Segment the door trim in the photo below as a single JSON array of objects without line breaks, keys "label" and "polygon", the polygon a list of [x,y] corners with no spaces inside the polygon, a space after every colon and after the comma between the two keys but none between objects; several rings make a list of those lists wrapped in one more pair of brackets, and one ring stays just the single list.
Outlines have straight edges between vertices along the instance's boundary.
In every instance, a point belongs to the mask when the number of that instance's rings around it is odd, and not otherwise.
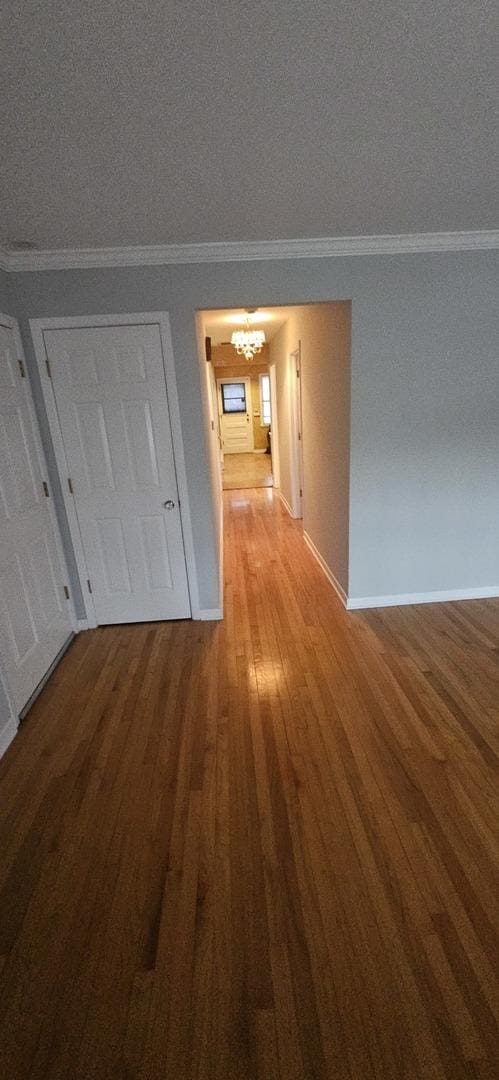
[{"label": "door trim", "polygon": [[74,500],[68,489],[66,479],[69,474],[52,381],[48,374],[46,362],[47,358],[44,334],[46,330],[135,325],[158,325],[160,335],[172,437],[174,459],[180,502],[180,514],[192,618],[197,619],[204,617],[200,607],[188,489],[169,316],[166,311],[117,314],[38,318],[30,320],[30,327],[58,470],[79,577],[88,627],[97,627],[97,622],[94,604],[86,585],[88,575]]},{"label": "door trim", "polygon": [[279,423],[277,409],[277,376],[276,363],[269,363],[269,370],[271,393],[271,446],[272,470],[274,481],[274,487],[280,489],[280,468],[279,445]]},{"label": "door trim", "polygon": [[[292,517],[300,520],[303,516],[303,432],[301,398],[302,367],[301,362],[301,341],[296,348],[288,354],[289,417],[291,502]],[[300,432],[301,438],[297,437]]]},{"label": "door trim", "polygon": [[[45,455],[41,440],[39,422],[35,407],[31,383],[25,357],[25,351],[23,345],[18,321],[13,317],[0,312],[0,323],[13,331],[17,352],[17,359],[23,361],[26,374],[24,393],[27,407],[32,423],[34,441],[42,478],[49,483],[49,496],[47,503],[53,529],[54,539],[62,571],[65,579],[60,585],[69,584],[69,575],[53,498]],[[71,592],[68,601],[68,606],[71,628],[75,633],[77,629],[77,619]]]},{"label": "door trim", "polygon": [[250,453],[254,452],[253,410],[252,403],[251,376],[246,374],[238,377],[221,377],[216,379],[217,387],[217,403],[220,433],[222,430],[222,420],[223,412],[221,388],[222,384],[228,384],[240,382],[244,382],[247,410],[247,415],[249,415],[251,446],[248,451],[241,451],[241,454],[245,452]]}]

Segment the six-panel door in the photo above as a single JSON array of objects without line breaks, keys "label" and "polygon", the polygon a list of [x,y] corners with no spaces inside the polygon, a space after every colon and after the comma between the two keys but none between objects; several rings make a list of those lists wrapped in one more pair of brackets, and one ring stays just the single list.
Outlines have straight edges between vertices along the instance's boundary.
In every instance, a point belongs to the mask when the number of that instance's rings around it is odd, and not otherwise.
[{"label": "six-panel door", "polygon": [[98,624],[190,617],[190,606],[160,329],[157,323],[44,330],[44,338],[87,569],[89,585],[92,591]]},{"label": "six-panel door", "polygon": [[17,327],[0,319],[0,657],[17,711],[21,711],[72,633],[67,599],[64,593],[65,577],[56,537],[56,528],[44,490],[41,469],[41,456],[28,379],[22,376],[24,362]]}]

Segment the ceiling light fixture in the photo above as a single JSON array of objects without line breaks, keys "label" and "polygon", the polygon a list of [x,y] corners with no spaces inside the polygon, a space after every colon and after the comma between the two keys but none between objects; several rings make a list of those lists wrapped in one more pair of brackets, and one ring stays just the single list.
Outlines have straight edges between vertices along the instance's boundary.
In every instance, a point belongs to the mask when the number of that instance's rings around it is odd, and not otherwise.
[{"label": "ceiling light fixture", "polygon": [[245,329],[233,332],[231,340],[232,344],[235,348],[238,355],[243,355],[247,360],[251,360],[255,354],[260,352],[265,341],[265,333],[261,330],[252,330],[250,327],[250,315],[254,314],[254,311],[248,310],[246,315],[245,324]]}]

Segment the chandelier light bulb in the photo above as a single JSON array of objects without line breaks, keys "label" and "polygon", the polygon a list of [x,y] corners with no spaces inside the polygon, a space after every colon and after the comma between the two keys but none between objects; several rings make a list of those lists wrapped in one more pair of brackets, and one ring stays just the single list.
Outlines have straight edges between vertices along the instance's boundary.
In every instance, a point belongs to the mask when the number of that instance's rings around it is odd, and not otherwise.
[{"label": "chandelier light bulb", "polygon": [[231,338],[231,343],[235,348],[238,355],[244,355],[247,360],[251,360],[255,354],[260,352],[265,341],[265,333],[261,330],[251,330],[249,318],[247,315],[245,322],[245,330],[234,331]]}]

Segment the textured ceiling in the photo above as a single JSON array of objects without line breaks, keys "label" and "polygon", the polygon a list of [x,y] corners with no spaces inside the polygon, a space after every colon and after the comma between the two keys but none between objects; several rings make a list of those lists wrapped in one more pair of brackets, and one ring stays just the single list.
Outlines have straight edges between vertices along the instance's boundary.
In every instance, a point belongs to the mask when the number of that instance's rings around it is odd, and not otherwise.
[{"label": "textured ceiling", "polygon": [[287,238],[497,228],[497,6],[485,0],[436,1],[311,0],[238,0],[113,0],[3,0],[1,22],[0,239],[34,240],[41,247],[93,246]]}]

